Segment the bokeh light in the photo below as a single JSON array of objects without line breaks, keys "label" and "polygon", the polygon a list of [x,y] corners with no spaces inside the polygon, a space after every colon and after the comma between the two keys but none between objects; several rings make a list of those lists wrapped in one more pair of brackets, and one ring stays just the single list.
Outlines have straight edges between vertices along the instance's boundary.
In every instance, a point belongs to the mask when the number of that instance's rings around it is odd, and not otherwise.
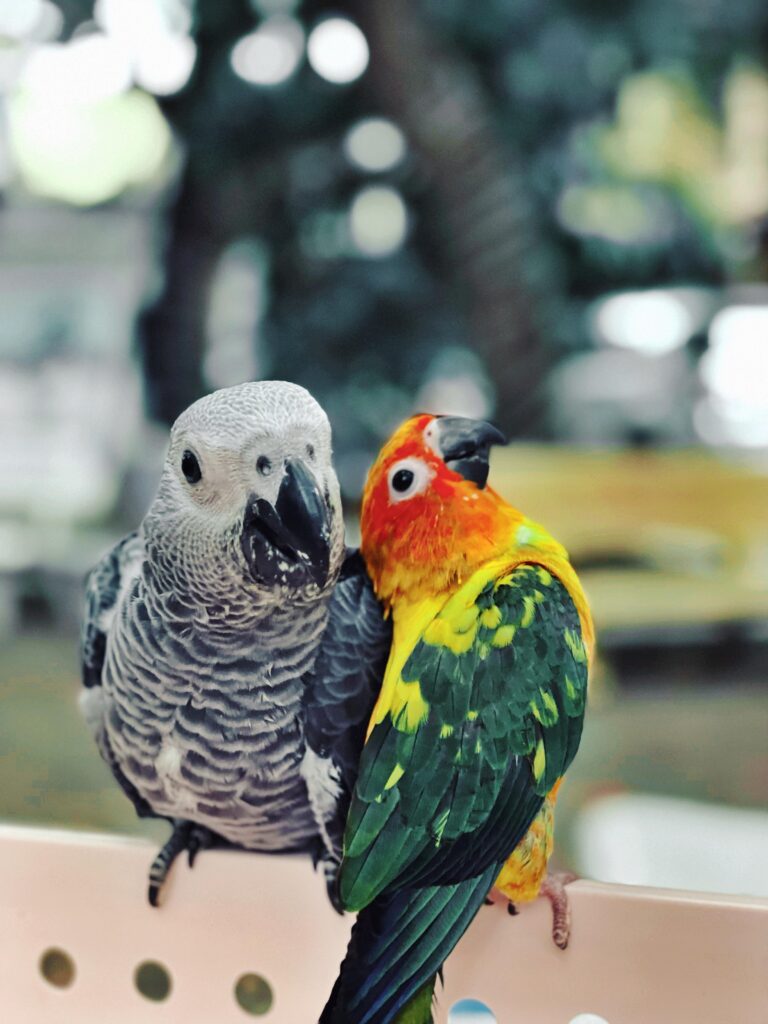
[{"label": "bokeh light", "polygon": [[64,25],[64,16],[59,6],[49,0],[42,0],[40,15],[29,35],[30,40],[38,42],[46,42],[56,40],[60,35]]},{"label": "bokeh light", "polygon": [[628,292],[611,296],[599,302],[592,313],[595,332],[600,340],[604,343],[634,350],[649,356],[663,355],[685,344],[694,330],[695,322],[691,312],[685,302],[672,290],[650,290],[641,292]]},{"label": "bokeh light", "polygon": [[79,205],[89,205],[111,199],[129,187],[149,183],[158,175],[170,151],[171,137],[168,127],[153,98],[134,89],[126,94],[107,97],[93,104],[57,102],[54,94],[20,93],[10,103],[10,133],[14,161],[28,189],[41,195]]},{"label": "bokeh light", "polygon": [[730,306],[714,316],[710,329],[710,348],[702,360],[701,370],[703,379],[714,393],[723,399],[755,408],[768,408],[768,306]]},{"label": "bokeh light", "polygon": [[304,33],[300,23],[293,17],[278,14],[265,20],[256,30],[238,41],[232,50],[231,63],[236,74],[247,82],[262,86],[272,86],[282,84],[295,73],[302,59],[304,48]]},{"label": "bokeh light", "polygon": [[464,347],[451,346],[444,349],[431,363],[427,371],[426,378],[416,395],[415,407],[426,412],[486,419],[490,418],[493,412],[493,386],[482,362],[472,350]]},{"label": "bokeh light", "polygon": [[307,50],[310,64],[315,72],[328,81],[337,84],[346,84],[354,81],[362,75],[368,66],[369,58],[369,49],[367,41],[361,29],[346,18],[335,17],[322,20],[310,33]]},{"label": "bokeh light", "polygon": [[392,169],[403,160],[406,150],[405,138],[401,130],[392,122],[386,119],[370,117],[363,120],[354,125],[345,136],[344,145],[345,153],[350,161],[363,170],[371,172],[380,172]]},{"label": "bokeh light", "polygon": [[352,241],[362,254],[373,257],[384,257],[396,252],[403,244],[407,235],[408,220],[406,206],[399,192],[389,186],[369,186],[359,191],[351,203],[349,214],[349,228]]},{"label": "bokeh light", "polygon": [[95,21],[111,40],[122,49],[131,69],[134,82],[149,91],[158,95],[168,95],[178,92],[188,81],[193,69],[196,57],[196,45],[190,35],[191,17],[187,6],[180,0],[97,0],[94,9]]},{"label": "bokeh light", "polygon": [[0,5],[0,36],[9,39],[23,39],[32,33],[42,17],[44,5],[43,0],[1,0]]},{"label": "bokeh light", "polygon": [[25,64],[19,82],[19,90],[49,108],[54,119],[56,109],[70,105],[89,105],[120,95],[128,90],[132,81],[130,61],[127,52],[116,41],[101,33],[96,32],[79,36],[67,44],[53,43],[40,46],[33,50]]},{"label": "bokeh light", "polygon": [[103,30],[116,38],[121,38],[134,50],[139,50],[146,36],[154,36],[166,33],[188,34],[193,26],[189,5],[182,0],[96,0],[94,7],[94,19]]},{"label": "bokeh light", "polygon": [[696,409],[696,425],[703,437],[713,443],[729,443],[750,447],[768,446],[768,305],[733,305],[719,312],[712,321],[709,338],[710,346],[701,361],[700,373],[709,395]]},{"label": "bokeh light", "polygon": [[188,81],[196,59],[196,47],[192,39],[187,36],[168,35],[156,39],[137,55],[134,64],[134,75],[136,83],[154,94],[163,96],[177,93]]}]

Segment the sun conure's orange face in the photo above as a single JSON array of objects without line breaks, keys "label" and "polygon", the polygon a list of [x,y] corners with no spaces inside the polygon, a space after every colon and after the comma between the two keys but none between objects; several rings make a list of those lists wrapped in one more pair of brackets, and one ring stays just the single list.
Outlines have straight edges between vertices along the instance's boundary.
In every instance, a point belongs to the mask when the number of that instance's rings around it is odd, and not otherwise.
[{"label": "sun conure's orange face", "polygon": [[487,486],[490,445],[505,442],[502,434],[487,422],[457,417],[443,417],[421,414],[405,421],[388,441],[370,471],[364,491],[361,519],[362,551],[379,597],[389,604],[402,597],[412,600],[454,589],[480,565],[504,549],[521,516]]}]

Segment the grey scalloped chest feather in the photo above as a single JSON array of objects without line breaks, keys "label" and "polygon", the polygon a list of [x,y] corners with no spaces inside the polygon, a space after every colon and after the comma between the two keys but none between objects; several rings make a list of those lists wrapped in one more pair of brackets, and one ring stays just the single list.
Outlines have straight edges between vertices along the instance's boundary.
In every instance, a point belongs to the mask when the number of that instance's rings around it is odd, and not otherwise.
[{"label": "grey scalloped chest feather", "polygon": [[250,629],[237,617],[238,608],[226,608],[226,615],[201,622],[171,594],[158,595],[142,573],[124,593],[112,622],[103,673],[103,735],[100,740],[132,785],[157,814],[194,820],[234,843],[258,851],[306,849],[318,832],[299,767],[305,749],[301,712],[302,675],[311,670],[328,617],[327,595],[305,605],[274,612]]}]

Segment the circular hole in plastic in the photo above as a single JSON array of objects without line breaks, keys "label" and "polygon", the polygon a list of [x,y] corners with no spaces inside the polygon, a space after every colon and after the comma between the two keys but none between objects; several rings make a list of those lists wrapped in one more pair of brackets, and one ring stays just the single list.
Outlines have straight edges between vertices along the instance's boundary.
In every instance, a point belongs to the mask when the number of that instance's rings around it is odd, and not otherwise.
[{"label": "circular hole in plastic", "polygon": [[65,988],[72,984],[75,976],[75,967],[72,958],[63,950],[56,948],[50,948],[43,953],[40,959],[39,968],[42,975],[49,984],[61,988]]},{"label": "circular hole in plastic", "polygon": [[588,1012],[584,1013],[579,1013],[568,1022],[568,1024],[609,1024],[609,1022],[603,1017],[593,1013]]},{"label": "circular hole in plastic", "polygon": [[455,1003],[449,1011],[448,1024],[497,1024],[497,1018],[486,1004],[476,999],[466,998]]},{"label": "circular hole in plastic", "polygon": [[262,977],[254,973],[246,973],[239,978],[235,986],[235,997],[240,1007],[251,1015],[262,1015],[267,1013],[273,1005],[273,994],[270,984]]},{"label": "circular hole in plastic", "polygon": [[154,1001],[163,1001],[169,996],[172,986],[170,973],[164,965],[155,961],[145,961],[136,968],[134,975],[134,982],[137,989],[145,998]]}]

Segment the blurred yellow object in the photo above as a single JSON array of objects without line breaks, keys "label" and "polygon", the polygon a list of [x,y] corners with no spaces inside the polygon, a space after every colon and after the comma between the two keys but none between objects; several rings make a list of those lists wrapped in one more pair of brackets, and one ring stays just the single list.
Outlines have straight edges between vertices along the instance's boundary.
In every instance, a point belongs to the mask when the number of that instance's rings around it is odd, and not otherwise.
[{"label": "blurred yellow object", "polygon": [[720,143],[718,129],[695,85],[683,76],[649,69],[627,77],[621,85],[617,101],[616,125],[603,136],[603,149],[609,163],[630,175],[642,179],[678,181],[713,173],[718,164]]},{"label": "blurred yellow object", "polygon": [[627,76],[620,87],[614,124],[596,131],[597,147],[607,167],[621,177],[634,181],[662,182],[677,189],[694,210],[717,223],[747,224],[768,210],[768,131],[765,124],[768,107],[768,74],[756,64],[740,63],[726,76],[721,120],[691,78],[676,72],[647,70]]},{"label": "blurred yellow object", "polygon": [[624,627],[709,624],[765,618],[768,614],[768,573],[755,570],[768,561],[768,477],[739,464],[726,462],[711,454],[694,450],[654,451],[583,450],[541,445],[517,445],[494,453],[491,483],[505,498],[560,537],[580,571],[593,608],[598,631]]}]

